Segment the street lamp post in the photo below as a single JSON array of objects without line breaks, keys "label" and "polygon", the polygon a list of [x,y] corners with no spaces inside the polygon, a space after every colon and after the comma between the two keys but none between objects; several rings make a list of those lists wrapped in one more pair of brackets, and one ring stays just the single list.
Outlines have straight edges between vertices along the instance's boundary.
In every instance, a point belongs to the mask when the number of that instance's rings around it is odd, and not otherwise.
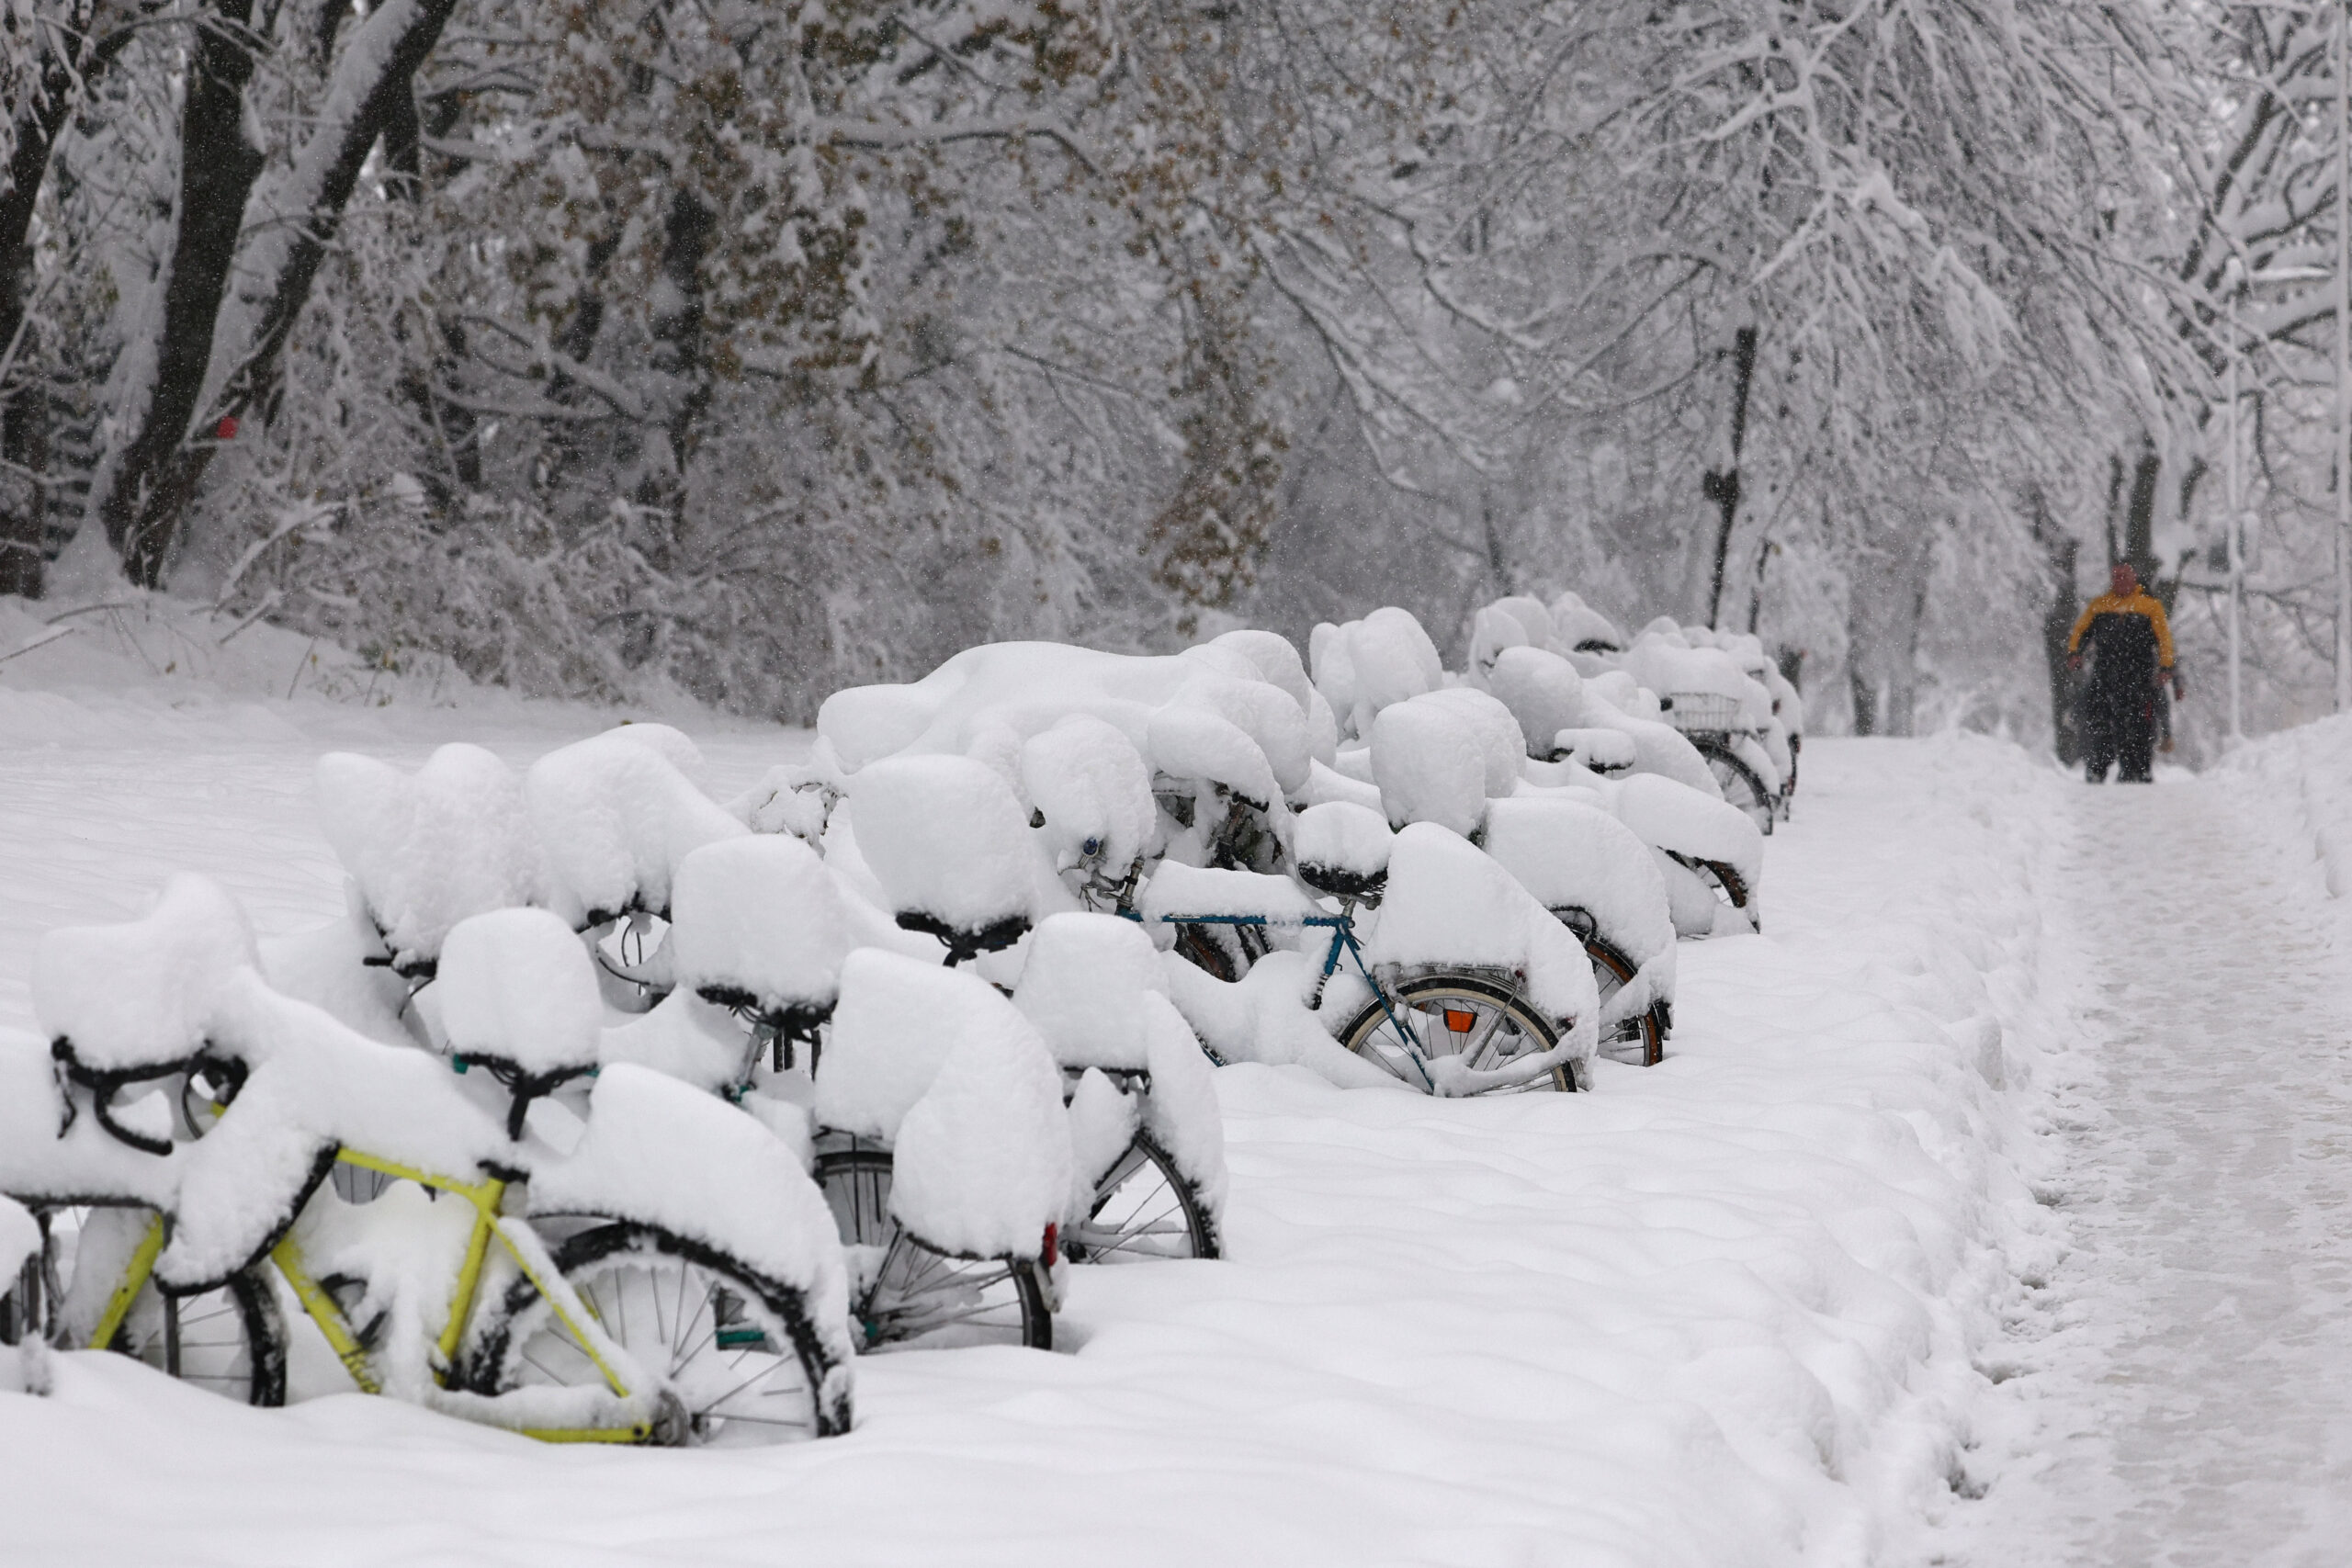
[{"label": "street lamp post", "polygon": [[2227,604],[2228,733],[2232,741],[2242,740],[2241,623],[2244,578],[2244,514],[2240,479],[2239,376],[2240,338],[2237,328],[2238,298],[2243,289],[2243,270],[2233,255],[2227,273],[2229,338],[2226,375],[2229,415],[2226,429],[2229,450],[2226,470],[2228,519],[2226,538],[2229,586]]},{"label": "street lamp post", "polygon": [[2352,711],[2352,47],[2347,47],[2347,34],[2352,28],[2344,0],[2335,0],[2335,70],[2337,90],[2335,122],[2335,182],[2337,189],[2335,425],[2334,460],[2336,514],[2335,550],[2336,601],[2335,651],[2335,706],[2337,712]]}]

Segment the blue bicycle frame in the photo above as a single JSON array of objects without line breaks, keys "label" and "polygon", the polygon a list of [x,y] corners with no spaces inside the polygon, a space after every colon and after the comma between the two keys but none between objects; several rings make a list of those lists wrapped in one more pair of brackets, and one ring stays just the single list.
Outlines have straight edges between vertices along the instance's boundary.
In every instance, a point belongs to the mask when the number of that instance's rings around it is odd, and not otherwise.
[{"label": "blue bicycle frame", "polygon": [[[1334,915],[1320,914],[1299,917],[1296,925],[1329,929],[1331,936],[1316,986],[1314,1003],[1319,1006],[1325,987],[1336,972],[1343,951],[1352,958],[1430,1093],[1436,1092],[1434,1081],[1428,1068],[1421,1042],[1393,1007],[1385,988],[1372,975],[1354,935],[1351,916],[1342,913]],[[1162,915],[1162,923],[1266,928],[1293,921],[1272,921],[1265,915]],[[1140,922],[1141,913],[1123,908],[1122,913]]]}]

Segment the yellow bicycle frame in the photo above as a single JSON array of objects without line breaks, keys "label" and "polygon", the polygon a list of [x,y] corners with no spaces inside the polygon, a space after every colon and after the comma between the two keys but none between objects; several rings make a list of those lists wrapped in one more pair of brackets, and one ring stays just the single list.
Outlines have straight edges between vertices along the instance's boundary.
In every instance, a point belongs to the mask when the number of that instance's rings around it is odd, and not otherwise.
[{"label": "yellow bicycle frame", "polygon": [[[452,1287],[446,1325],[436,1344],[435,1381],[443,1381],[474,1313],[490,1242],[495,1236],[619,1399],[628,1400],[632,1391],[598,1347],[600,1336],[587,1333],[565,1307],[572,1292],[546,1278],[498,1224],[508,1182],[494,1177],[469,1182],[347,1149],[338,1152],[338,1162],[453,1194],[470,1203],[475,1214],[467,1249]],[[308,1272],[291,1228],[270,1251],[270,1259],[361,1391],[372,1394],[383,1391],[369,1352],[360,1342],[340,1303]],[[88,1343],[92,1349],[109,1348],[136,1298],[149,1281],[165,1239],[163,1215],[156,1213],[130,1258]],[[526,1436],[550,1442],[642,1443],[650,1438],[651,1424],[642,1419],[622,1427],[521,1428]]]}]

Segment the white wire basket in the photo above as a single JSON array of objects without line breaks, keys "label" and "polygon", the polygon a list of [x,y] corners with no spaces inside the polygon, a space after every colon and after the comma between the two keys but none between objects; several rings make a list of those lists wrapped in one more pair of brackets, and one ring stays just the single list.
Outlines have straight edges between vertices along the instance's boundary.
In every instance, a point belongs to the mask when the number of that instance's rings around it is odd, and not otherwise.
[{"label": "white wire basket", "polygon": [[1740,704],[1736,698],[1714,693],[1676,693],[1670,694],[1665,705],[1665,716],[1679,729],[1686,733],[1728,733],[1740,728]]}]

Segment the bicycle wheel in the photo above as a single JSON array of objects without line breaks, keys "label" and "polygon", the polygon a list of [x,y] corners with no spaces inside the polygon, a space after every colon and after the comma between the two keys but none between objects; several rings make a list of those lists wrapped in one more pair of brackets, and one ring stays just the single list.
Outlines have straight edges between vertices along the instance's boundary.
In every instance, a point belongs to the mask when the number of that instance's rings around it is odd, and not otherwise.
[{"label": "bicycle wheel", "polygon": [[1511,1073],[1513,1060],[1547,1052],[1558,1043],[1555,1029],[1526,1005],[1512,987],[1478,974],[1439,972],[1413,979],[1390,992],[1386,1005],[1376,996],[1344,1030],[1340,1043],[1422,1092],[1449,1096],[1550,1089],[1566,1092],[1578,1088],[1572,1068],[1563,1064],[1526,1078]]},{"label": "bicycle wheel", "polygon": [[851,1261],[853,1306],[865,1350],[908,1348],[944,1348],[989,1344],[1051,1349],[1052,1318],[1035,1265],[1026,1258],[967,1259],[941,1253],[906,1233],[888,1212],[893,1161],[886,1150],[854,1149],[819,1156],[814,1177],[831,1208]]},{"label": "bicycle wheel", "polygon": [[29,1337],[37,1337],[43,1332],[39,1312],[42,1295],[43,1267],[41,1258],[37,1254],[28,1258],[14,1278],[0,1282],[0,1346],[17,1346]]},{"label": "bicycle wheel", "polygon": [[1771,835],[1779,813],[1777,799],[1752,767],[1719,739],[1695,737],[1693,741],[1722,790],[1724,800],[1747,815],[1762,834]]},{"label": "bicycle wheel", "polygon": [[1747,886],[1736,869],[1725,863],[1685,855],[1669,850],[1666,852],[1674,860],[1696,874],[1721,904],[1734,911],[1751,931],[1760,931],[1760,919],[1758,909],[1751,902]]},{"label": "bicycle wheel", "polygon": [[[1663,1057],[1663,1040],[1655,1006],[1603,1027],[1599,1043],[1599,1054],[1613,1061],[1640,1066],[1656,1066]],[[1593,934],[1583,941],[1594,972],[1603,1015],[1611,998],[1634,979],[1638,968],[1604,939]]]},{"label": "bicycle wheel", "polygon": [[1193,1183],[1179,1172],[1170,1156],[1148,1134],[1140,1134],[1097,1185],[1089,1216],[1063,1235],[1062,1247],[1073,1263],[1110,1263],[1168,1258],[1212,1258],[1220,1255],[1214,1224]]},{"label": "bicycle wheel", "polygon": [[153,1211],[135,1206],[36,1206],[45,1238],[39,1301],[21,1309],[45,1325],[48,1335],[62,1348],[99,1348],[124,1354],[190,1384],[249,1404],[273,1406],[284,1404],[287,1374],[285,1329],[271,1282],[257,1270],[242,1271],[216,1289],[182,1296],[165,1296],[152,1279],[142,1283],[128,1310],[104,1344],[93,1344],[90,1337],[153,1218]]},{"label": "bicycle wheel", "polygon": [[[616,1223],[581,1232],[555,1248],[556,1266],[605,1333],[662,1385],[664,1409],[650,1440],[663,1445],[741,1445],[832,1435],[849,1428],[847,1397],[825,1393],[830,1367],[796,1298],[777,1303],[762,1285],[678,1239],[643,1226]],[[483,1331],[469,1381],[479,1392],[493,1394],[531,1388],[591,1388],[606,1386],[601,1370],[526,1276],[517,1276]]]}]

